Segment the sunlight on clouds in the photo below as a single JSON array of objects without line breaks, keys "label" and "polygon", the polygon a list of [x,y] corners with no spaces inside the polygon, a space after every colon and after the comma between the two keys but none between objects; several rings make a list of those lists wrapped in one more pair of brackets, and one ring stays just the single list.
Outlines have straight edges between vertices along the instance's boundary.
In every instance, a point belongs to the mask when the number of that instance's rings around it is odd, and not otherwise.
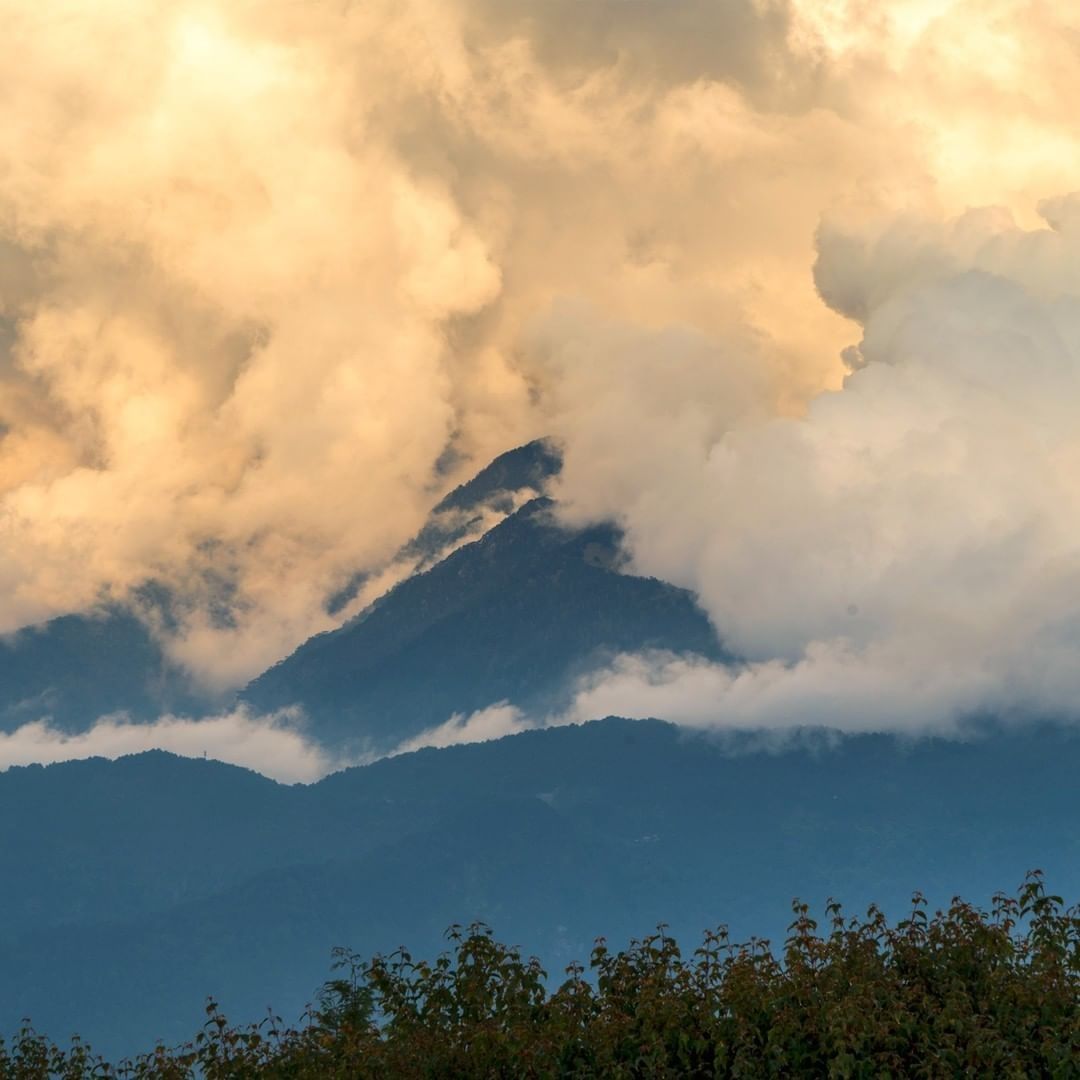
[{"label": "sunlight on clouds", "polygon": [[949,730],[974,717],[1080,719],[1076,601],[1080,572],[1080,445],[1075,424],[1080,392],[1080,200],[1076,196],[1042,203],[1043,228],[1024,230],[1005,212],[972,211],[954,220],[919,216],[822,227],[816,277],[825,301],[863,324],[844,389],[817,397],[802,417],[771,418],[705,439],[687,423],[657,457],[623,462],[607,452],[617,437],[600,414],[579,419],[592,442],[577,456],[571,441],[562,485],[571,506],[584,510],[608,492],[618,493],[609,507],[626,528],[635,568],[694,590],[728,649],[747,662],[727,668],[673,658],[624,658],[580,690],[572,716],[654,715],[700,726],[777,726],[819,723],[854,730]]},{"label": "sunlight on clouds", "polygon": [[728,434],[835,408],[817,395],[841,388],[864,313],[874,307],[876,336],[888,314],[872,296],[823,303],[814,278],[816,232],[827,238],[817,283],[848,276],[838,236],[872,234],[883,222],[940,221],[988,203],[1033,238],[1004,229],[988,246],[1040,245],[1039,202],[1076,187],[1074,14],[1065,7],[1010,0],[682,0],[614,4],[519,0],[376,0],[364,4],[175,0],[160,3],[0,0],[9,53],[0,75],[0,604],[0,632],[117,597],[152,579],[180,598],[168,652],[210,687],[236,686],[333,622],[324,600],[359,573],[394,581],[393,557],[441,495],[503,449],[547,433],[567,444],[567,514],[669,515],[678,529],[630,531],[638,563],[697,582],[678,556],[719,494],[676,497],[721,451]]},{"label": "sunlight on clouds", "polygon": [[857,52],[878,51],[892,62],[900,61],[934,19],[942,16],[958,5],[958,0],[892,0],[887,4],[868,2],[864,0],[793,0],[791,34],[794,41],[803,47],[818,48],[833,58]]}]

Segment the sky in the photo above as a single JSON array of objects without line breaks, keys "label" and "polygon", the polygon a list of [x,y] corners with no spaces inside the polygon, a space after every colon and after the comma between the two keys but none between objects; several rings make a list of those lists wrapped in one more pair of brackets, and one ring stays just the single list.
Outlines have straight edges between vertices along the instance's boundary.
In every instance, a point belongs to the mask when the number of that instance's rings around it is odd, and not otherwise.
[{"label": "sky", "polygon": [[[359,571],[381,572],[439,497],[501,451],[546,434],[564,446],[560,509],[568,524],[613,517],[625,528],[632,568],[693,589],[721,635],[749,664],[735,673],[669,656],[624,657],[583,683],[569,718],[607,712],[667,716],[691,724],[787,725],[792,715],[853,728],[941,729],[982,711],[1075,713],[1080,453],[1074,422],[1080,394],[1080,131],[1074,122],[1080,18],[1065,5],[1015,0],[165,0],[0,1],[9,47],[0,92],[0,633],[94,605],[154,581],[173,591],[179,623],[162,638],[171,657],[213,690],[237,686],[333,622],[324,600]],[[511,704],[493,703],[478,729],[519,722]]]}]

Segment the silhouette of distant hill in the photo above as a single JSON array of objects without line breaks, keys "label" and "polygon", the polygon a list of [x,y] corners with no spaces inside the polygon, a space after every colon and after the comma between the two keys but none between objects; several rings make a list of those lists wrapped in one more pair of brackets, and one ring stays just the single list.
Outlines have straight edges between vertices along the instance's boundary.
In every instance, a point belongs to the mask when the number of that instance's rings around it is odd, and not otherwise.
[{"label": "silhouette of distant hill", "polygon": [[820,905],[834,895],[855,911],[874,901],[897,917],[916,887],[941,904],[956,893],[985,902],[995,890],[1015,888],[1025,871],[1038,865],[1069,902],[1079,898],[1080,738],[1056,729],[988,736],[968,743],[811,735],[779,752],[744,738],[724,741],[683,734],[665,723],[607,720],[581,726],[532,732],[491,743],[415,753],[337,774],[309,787],[287,787],[232,767],[160,754],[14,770],[0,776],[0,858],[7,869],[0,904],[0,1028],[10,1029],[26,1014],[57,1038],[76,1030],[110,1052],[128,1051],[196,1030],[205,994],[215,994],[236,1019],[258,1019],[268,1005],[295,1017],[327,973],[331,946],[388,951],[405,942],[419,953],[437,952],[449,923],[486,919],[497,933],[556,964],[586,957],[594,933],[621,943],[665,920],[686,941],[723,919],[737,935],[784,936],[792,895]]}]

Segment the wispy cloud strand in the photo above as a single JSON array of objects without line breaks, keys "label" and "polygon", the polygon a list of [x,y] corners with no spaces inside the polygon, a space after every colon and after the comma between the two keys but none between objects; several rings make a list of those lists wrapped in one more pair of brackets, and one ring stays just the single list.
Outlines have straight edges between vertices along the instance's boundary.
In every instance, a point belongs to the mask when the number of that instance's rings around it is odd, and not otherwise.
[{"label": "wispy cloud strand", "polygon": [[166,716],[153,723],[132,723],[121,717],[102,717],[89,730],[75,734],[61,732],[44,721],[31,722],[9,733],[0,733],[0,770],[33,763],[45,764],[96,757],[114,758],[158,748],[186,757],[204,757],[251,769],[284,783],[312,782],[347,763],[335,760],[304,734],[297,715],[292,709],[268,716],[257,716],[241,708],[225,714],[197,719]]}]

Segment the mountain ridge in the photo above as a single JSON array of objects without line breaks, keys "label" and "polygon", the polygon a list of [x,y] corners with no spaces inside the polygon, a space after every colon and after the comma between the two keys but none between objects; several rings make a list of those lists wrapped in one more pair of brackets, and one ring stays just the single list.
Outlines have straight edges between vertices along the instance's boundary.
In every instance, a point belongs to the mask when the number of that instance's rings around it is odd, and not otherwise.
[{"label": "mountain ridge", "polygon": [[319,738],[339,746],[366,736],[365,750],[386,751],[457,714],[467,714],[505,700],[542,716],[568,703],[575,679],[619,652],[656,648],[723,659],[726,655],[710,623],[690,593],[661,581],[619,573],[621,535],[613,525],[598,525],[576,530],[564,530],[552,517],[552,500],[541,496],[526,503],[478,539],[463,546],[426,571],[407,578],[342,627],[314,637],[247,685],[239,699],[264,714],[292,705],[302,706]]},{"label": "mountain ridge", "polygon": [[[407,943],[418,951],[438,952],[446,926],[484,918],[503,936],[560,964],[583,958],[595,934],[622,942],[663,920],[689,939],[722,920],[739,936],[783,936],[795,894],[819,906],[831,894],[856,911],[873,902],[900,914],[915,887],[940,904],[956,893],[985,902],[996,889],[1013,889],[1028,870],[1041,866],[1054,890],[1079,899],[1080,734],[1056,728],[991,733],[967,743],[874,736],[808,737],[785,747],[688,733],[665,722],[612,719],[527,732],[489,743],[425,750],[342,771],[311,785],[283,785],[235,767],[158,753],[0,773],[0,860],[18,870],[18,887],[0,897],[0,1030],[27,1014],[56,1037],[75,1029],[110,1053],[194,1031],[205,995],[215,993],[235,1019],[259,1019],[267,1005],[297,1014],[327,974],[330,948],[341,944],[368,953]],[[75,892],[83,899],[79,910],[64,901]]]},{"label": "mountain ridge", "polygon": [[[506,699],[543,715],[567,703],[575,678],[619,652],[655,648],[722,659],[726,656],[708,620],[689,593],[657,580],[620,573],[621,534],[607,523],[573,531],[556,523],[545,489],[562,464],[557,447],[543,438],[505,452],[437,502],[423,528],[396,556],[408,572],[405,579],[337,628],[310,638],[231,696],[201,692],[187,674],[171,663],[142,609],[168,617],[173,598],[164,588],[144,585],[132,607],[115,602],[89,613],[63,616],[0,641],[0,732],[43,719],[66,733],[85,731],[102,716],[120,714],[138,724],[169,713],[197,717],[242,703],[264,714],[299,705],[308,714],[308,734],[339,752],[384,753],[457,714],[467,714]],[[329,605],[342,611],[344,593]]]}]

